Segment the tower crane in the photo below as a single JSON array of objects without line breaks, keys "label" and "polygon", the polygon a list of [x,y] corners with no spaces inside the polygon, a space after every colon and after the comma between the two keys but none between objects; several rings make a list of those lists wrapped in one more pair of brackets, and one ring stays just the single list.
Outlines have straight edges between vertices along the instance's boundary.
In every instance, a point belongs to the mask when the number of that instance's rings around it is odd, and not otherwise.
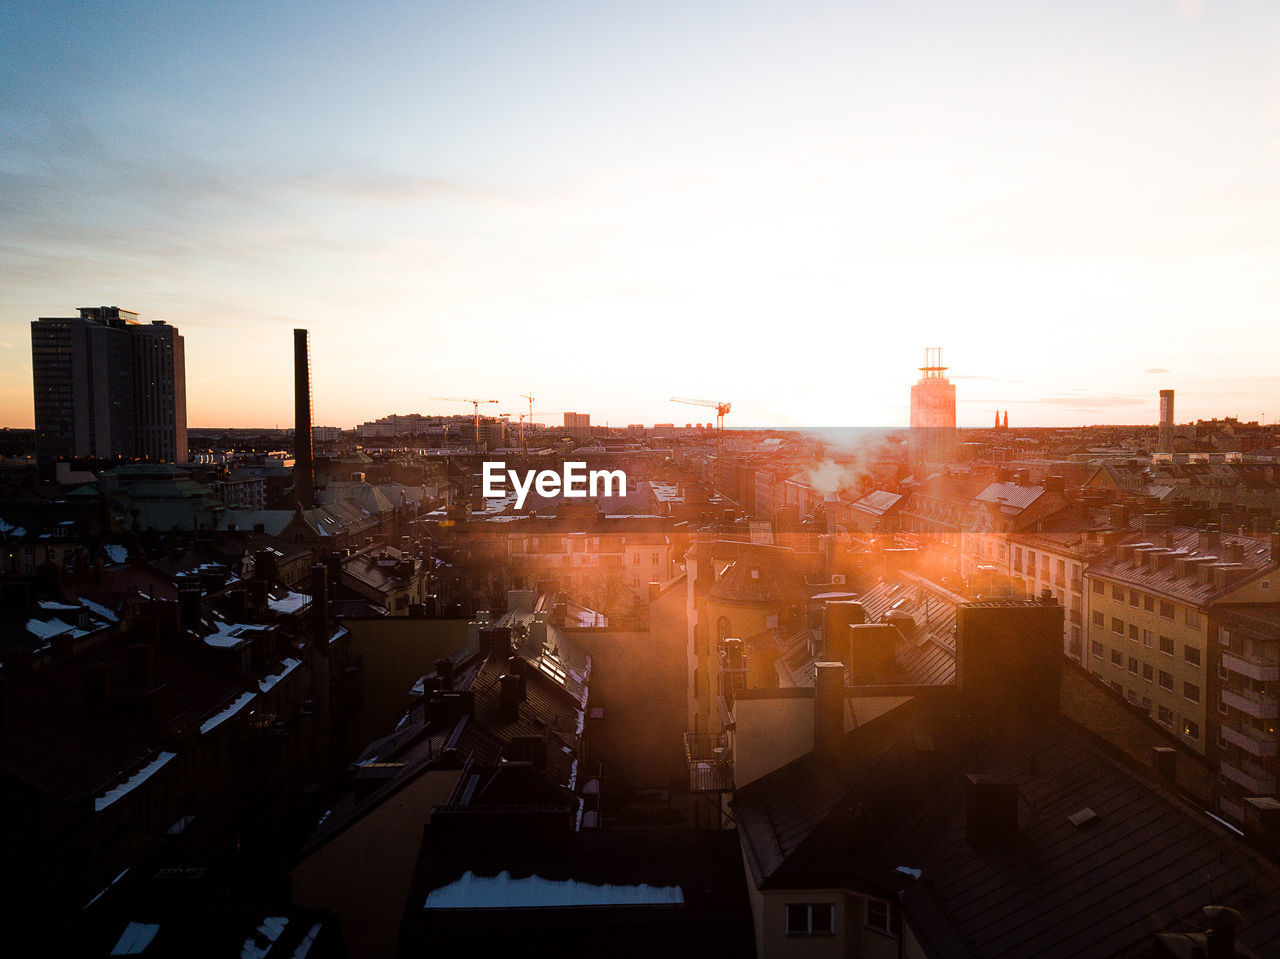
[{"label": "tower crane", "polygon": [[494,399],[450,398],[436,397],[432,397],[432,401],[462,403],[469,403],[473,405],[474,415],[475,441],[478,447],[480,443],[480,423],[479,406],[482,404],[496,404],[500,402]]},{"label": "tower crane", "polygon": [[[531,426],[534,413],[533,406],[535,398],[532,394],[520,394],[521,397],[528,400],[529,409],[528,418]],[[520,440],[522,449],[527,453],[527,446],[525,442],[524,424],[525,420],[523,415],[521,415],[519,424]]]},{"label": "tower crane", "polygon": [[731,403],[727,401],[714,401],[688,398],[672,397],[670,401],[684,404],[714,409],[716,413],[717,445],[717,459],[719,478],[719,487],[722,493],[724,488],[724,418],[731,410]]}]

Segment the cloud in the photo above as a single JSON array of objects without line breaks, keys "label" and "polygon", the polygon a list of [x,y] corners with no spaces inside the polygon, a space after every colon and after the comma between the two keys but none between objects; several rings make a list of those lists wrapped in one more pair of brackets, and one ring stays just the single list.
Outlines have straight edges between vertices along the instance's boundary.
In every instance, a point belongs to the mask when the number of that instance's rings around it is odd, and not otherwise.
[{"label": "cloud", "polygon": [[1145,369],[1143,373],[1150,374],[1167,374],[1171,373],[1171,369],[1153,367]]}]

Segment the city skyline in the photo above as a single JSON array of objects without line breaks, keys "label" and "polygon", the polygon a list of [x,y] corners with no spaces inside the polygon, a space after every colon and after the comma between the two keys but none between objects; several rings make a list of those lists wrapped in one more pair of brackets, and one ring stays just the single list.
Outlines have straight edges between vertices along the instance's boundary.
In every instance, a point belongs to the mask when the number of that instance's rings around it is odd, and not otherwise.
[{"label": "city skyline", "polygon": [[[140,3],[87,12],[50,3],[9,13],[0,122],[7,138],[0,250],[0,425],[32,426],[30,321],[108,302],[178,326],[187,341],[189,426],[268,426],[290,422],[289,335],[294,326],[311,329],[316,423],[350,426],[393,412],[466,413],[429,396],[498,396],[515,419],[530,391],[544,410],[589,410],[593,423],[696,421],[670,395],[732,400],[731,425],[906,425],[910,386],[924,346],[945,347],[961,426],[984,427],[998,408],[1017,426],[1157,423],[1159,390],[1177,389],[1179,418],[1280,419],[1280,378],[1270,374],[1280,283],[1272,269],[1280,195],[1273,173],[1280,146],[1280,18],[1263,3],[1167,2],[1140,7],[1088,4],[1034,13],[1011,4],[768,8],[658,6],[641,12],[563,4],[538,9],[384,5],[355,22],[336,7],[264,12],[233,4],[217,14]],[[102,68],[107,51],[120,52],[119,69]]]}]

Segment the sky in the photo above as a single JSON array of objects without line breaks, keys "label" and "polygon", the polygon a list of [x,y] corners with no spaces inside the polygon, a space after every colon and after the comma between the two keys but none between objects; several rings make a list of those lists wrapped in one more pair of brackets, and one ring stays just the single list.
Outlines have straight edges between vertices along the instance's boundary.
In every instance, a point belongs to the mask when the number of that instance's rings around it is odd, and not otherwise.
[{"label": "sky", "polygon": [[581,409],[596,423],[703,421],[711,416],[670,396],[732,401],[729,425],[903,425],[925,346],[941,346],[957,391],[959,425],[984,426],[1006,408],[1013,426],[1156,422],[1158,390],[1176,388],[1178,421],[1219,415],[1280,422],[1280,6],[1269,0],[1079,0],[1054,4],[872,0],[865,2],[378,2],[45,2],[0,2],[0,426],[31,427],[30,321],[112,304],[176,324],[185,338],[189,427],[290,425],[292,328],[311,330],[315,423],[347,427],[390,413],[468,413],[471,406],[433,397],[497,398],[489,413],[527,411],[526,392],[546,422]]}]

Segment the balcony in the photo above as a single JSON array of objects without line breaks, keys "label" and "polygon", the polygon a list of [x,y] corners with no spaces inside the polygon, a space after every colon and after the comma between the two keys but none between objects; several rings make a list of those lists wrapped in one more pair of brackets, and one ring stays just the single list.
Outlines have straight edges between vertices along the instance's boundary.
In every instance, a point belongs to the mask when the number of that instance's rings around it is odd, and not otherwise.
[{"label": "balcony", "polygon": [[1277,756],[1277,738],[1275,734],[1268,734],[1246,727],[1243,731],[1223,724],[1221,731],[1223,739],[1239,747],[1252,755],[1260,758]]},{"label": "balcony", "polygon": [[1233,707],[1250,716],[1260,719],[1273,719],[1280,718],[1280,703],[1275,696],[1242,690],[1236,691],[1224,687],[1221,692],[1222,701],[1227,705]]},{"label": "balcony", "polygon": [[734,788],[732,756],[723,732],[713,733],[686,732],[684,737],[686,757],[690,778],[690,790],[694,793],[732,792]]},{"label": "balcony", "polygon": [[1226,670],[1263,682],[1273,682],[1280,681],[1280,664],[1273,663],[1235,653],[1223,651],[1222,656],[1222,665]]},{"label": "balcony", "polygon": [[1245,761],[1235,764],[1223,760],[1220,765],[1220,773],[1229,780],[1241,786],[1251,795],[1265,795],[1274,794],[1276,790],[1276,777],[1274,773],[1256,764]]}]

